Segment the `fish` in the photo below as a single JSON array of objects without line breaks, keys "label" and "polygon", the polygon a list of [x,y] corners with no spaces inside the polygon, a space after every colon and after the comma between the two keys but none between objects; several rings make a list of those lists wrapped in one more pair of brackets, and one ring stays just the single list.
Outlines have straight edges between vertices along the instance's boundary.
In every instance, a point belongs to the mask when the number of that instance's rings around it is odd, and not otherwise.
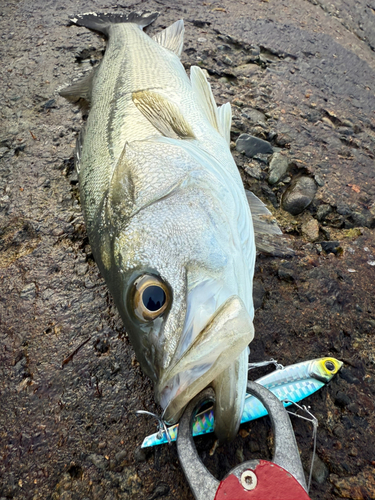
[{"label": "fish", "polygon": [[[86,13],[72,18],[71,23],[103,34],[108,40],[103,60],[93,71],[60,90],[60,95],[88,110],[88,119],[77,140],[75,161],[86,228],[95,261],[115,302],[141,367],[154,383],[156,401],[163,409],[163,420],[169,424],[177,423],[187,403],[206,386],[213,386],[216,395],[215,432],[221,442],[232,440],[237,432],[243,411],[247,379],[248,346],[254,337],[254,310],[252,293],[256,246],[251,204],[261,225],[270,213],[263,203],[251,192],[246,193],[230,150],[231,109],[229,102],[217,108],[210,84],[202,69],[192,65],[189,77],[180,61],[183,46],[184,24],[181,19],[151,38],[142,30],[157,18],[157,12],[127,13]],[[272,227],[269,234],[281,232],[278,227]]]},{"label": "fish", "polygon": [[[256,380],[257,383],[265,387],[278,397],[286,407],[298,402],[311,395],[323,387],[336,375],[343,365],[343,362],[331,357],[324,357],[316,359],[302,362],[278,369]],[[197,414],[192,423],[192,435],[196,436],[214,432],[215,421],[214,410],[213,407]],[[244,410],[241,420],[241,424],[260,418],[268,414],[267,410],[264,406],[258,399],[248,393],[245,398]],[[144,448],[175,441],[178,435],[178,430],[179,424],[167,428],[168,436],[164,430],[147,436],[143,441],[141,447]]]}]

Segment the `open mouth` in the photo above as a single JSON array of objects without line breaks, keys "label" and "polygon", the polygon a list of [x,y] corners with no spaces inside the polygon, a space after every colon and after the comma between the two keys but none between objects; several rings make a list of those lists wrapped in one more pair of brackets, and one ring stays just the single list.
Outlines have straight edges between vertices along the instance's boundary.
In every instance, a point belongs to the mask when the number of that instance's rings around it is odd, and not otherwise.
[{"label": "open mouth", "polygon": [[197,335],[175,363],[163,375],[159,382],[156,392],[157,397],[164,410],[164,419],[169,425],[178,421],[185,406],[191,399],[214,381],[225,370],[235,362],[251,341],[254,335],[253,323],[242,300],[237,296],[231,296],[219,307],[209,321]]}]

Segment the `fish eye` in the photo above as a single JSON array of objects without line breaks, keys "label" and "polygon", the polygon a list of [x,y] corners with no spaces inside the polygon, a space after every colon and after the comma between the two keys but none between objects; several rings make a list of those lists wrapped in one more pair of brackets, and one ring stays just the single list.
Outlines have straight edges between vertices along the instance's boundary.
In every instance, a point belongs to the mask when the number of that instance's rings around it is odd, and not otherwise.
[{"label": "fish eye", "polygon": [[163,314],[169,304],[169,292],[167,287],[161,279],[153,275],[143,275],[134,282],[133,295],[133,308],[136,316],[143,321],[151,321]]},{"label": "fish eye", "polygon": [[326,369],[331,372],[334,372],[335,370],[335,366],[333,362],[331,361],[326,361],[325,364]]}]

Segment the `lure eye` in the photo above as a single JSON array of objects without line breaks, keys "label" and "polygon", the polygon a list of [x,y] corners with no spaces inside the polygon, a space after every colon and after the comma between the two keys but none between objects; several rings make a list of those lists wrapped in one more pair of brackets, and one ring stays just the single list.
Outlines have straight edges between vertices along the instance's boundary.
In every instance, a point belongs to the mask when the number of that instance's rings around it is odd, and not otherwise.
[{"label": "lure eye", "polygon": [[326,369],[331,372],[334,372],[335,370],[335,366],[333,362],[331,361],[326,361],[325,364]]},{"label": "lure eye", "polygon": [[162,315],[168,306],[170,301],[168,288],[166,286],[158,277],[151,275],[144,275],[137,279],[134,284],[133,299],[133,306],[136,316],[143,321],[151,321]]}]

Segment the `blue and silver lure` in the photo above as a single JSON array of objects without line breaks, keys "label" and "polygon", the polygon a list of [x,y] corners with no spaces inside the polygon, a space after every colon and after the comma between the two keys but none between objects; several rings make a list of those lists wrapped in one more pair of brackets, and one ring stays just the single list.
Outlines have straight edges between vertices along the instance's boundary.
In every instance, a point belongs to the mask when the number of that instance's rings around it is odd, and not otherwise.
[{"label": "blue and silver lure", "polygon": [[[284,402],[285,407],[298,402],[317,391],[330,381],[335,374],[339,371],[343,364],[340,360],[330,357],[316,359],[302,362],[278,369],[256,380],[257,383],[267,388],[282,401],[286,400],[289,402]],[[241,424],[267,415],[267,411],[260,401],[253,396],[246,394],[242,419]],[[201,413],[196,415],[193,425],[193,436],[209,433],[214,431],[214,416],[213,407]],[[165,431],[158,431],[160,432],[147,436],[144,440],[141,447],[143,448],[157,445],[167,443],[168,439]],[[178,424],[167,428],[170,441],[176,441],[178,430]]]}]

